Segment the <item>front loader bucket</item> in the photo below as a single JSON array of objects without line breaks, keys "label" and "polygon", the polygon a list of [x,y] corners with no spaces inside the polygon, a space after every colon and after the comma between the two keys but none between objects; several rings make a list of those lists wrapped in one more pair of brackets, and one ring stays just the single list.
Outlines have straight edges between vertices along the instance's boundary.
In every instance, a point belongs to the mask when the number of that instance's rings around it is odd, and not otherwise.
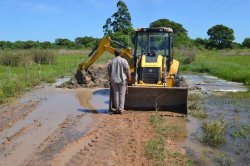
[{"label": "front loader bucket", "polygon": [[[188,93],[187,88],[177,87],[165,88],[167,87],[145,87],[129,86],[128,89],[128,94],[126,94],[125,103],[125,110],[148,110],[155,111],[153,110],[164,111],[168,111],[177,113],[186,114],[187,116],[187,97]],[[112,95],[112,90],[111,93]]]}]

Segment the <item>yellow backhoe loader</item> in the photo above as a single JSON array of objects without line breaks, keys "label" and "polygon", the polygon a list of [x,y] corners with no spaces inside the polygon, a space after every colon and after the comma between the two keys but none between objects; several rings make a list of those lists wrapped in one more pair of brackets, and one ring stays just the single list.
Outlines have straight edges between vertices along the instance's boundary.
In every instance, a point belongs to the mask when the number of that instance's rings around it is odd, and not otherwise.
[{"label": "yellow backhoe loader", "polygon": [[[179,66],[179,62],[173,58],[173,31],[171,28],[161,27],[159,28],[141,28],[135,31],[135,35],[133,40],[134,46],[133,53],[131,48],[127,47],[116,41],[113,41],[110,37],[106,36],[100,40],[98,45],[93,50],[85,61],[79,64],[78,74],[85,70],[86,70],[106,51],[112,54],[114,54],[115,49],[114,44],[121,48],[122,55],[128,62],[131,72],[131,82],[129,82],[128,91],[125,100],[125,110],[164,110],[183,114],[187,114],[187,87],[179,87],[180,81],[178,73]],[[114,107],[113,102],[112,88],[110,94],[110,112]],[[78,77],[79,82],[81,82]]]}]

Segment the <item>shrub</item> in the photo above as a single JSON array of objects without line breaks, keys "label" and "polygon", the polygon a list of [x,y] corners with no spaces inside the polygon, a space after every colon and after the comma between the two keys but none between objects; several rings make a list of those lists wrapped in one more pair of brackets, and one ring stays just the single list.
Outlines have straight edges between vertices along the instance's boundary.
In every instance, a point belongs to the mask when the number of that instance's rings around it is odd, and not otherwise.
[{"label": "shrub", "polygon": [[27,64],[31,64],[34,62],[44,64],[55,64],[56,62],[56,56],[55,52],[50,50],[45,50],[35,49],[33,50],[20,50],[6,51],[0,52],[0,64],[8,66],[19,66]]},{"label": "shrub", "polygon": [[34,61],[34,62],[44,64],[55,64],[57,60],[55,52],[51,50],[41,50],[35,49],[37,50],[32,50],[31,53],[33,57]]},{"label": "shrub", "polygon": [[181,47],[177,50],[177,53],[183,56],[183,63],[186,64],[190,64],[195,60],[197,52],[197,49],[193,48]]},{"label": "shrub", "polygon": [[5,51],[1,52],[0,58],[0,62],[2,65],[9,66],[20,66],[28,63],[32,63],[33,59],[32,61],[32,56],[30,56],[27,52],[18,50],[14,51]]}]

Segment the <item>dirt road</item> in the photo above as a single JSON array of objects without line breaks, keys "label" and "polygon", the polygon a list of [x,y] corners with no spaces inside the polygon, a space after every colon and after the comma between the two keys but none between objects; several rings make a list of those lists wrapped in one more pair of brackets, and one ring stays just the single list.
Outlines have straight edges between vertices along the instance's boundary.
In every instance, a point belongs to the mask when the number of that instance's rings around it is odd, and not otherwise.
[{"label": "dirt road", "polygon": [[[61,165],[154,165],[153,161],[146,158],[144,149],[146,142],[154,137],[154,132],[152,127],[149,123],[149,118],[152,113],[132,112],[128,112],[123,115],[111,115],[107,114],[109,90],[105,89],[85,89],[71,90],[57,89],[53,87],[47,87],[43,88],[39,88],[28,93],[18,101],[0,107],[0,121],[1,125],[0,132],[0,165]],[[168,148],[172,148],[174,151],[184,153],[184,150],[180,148],[168,139],[167,144]]]}]

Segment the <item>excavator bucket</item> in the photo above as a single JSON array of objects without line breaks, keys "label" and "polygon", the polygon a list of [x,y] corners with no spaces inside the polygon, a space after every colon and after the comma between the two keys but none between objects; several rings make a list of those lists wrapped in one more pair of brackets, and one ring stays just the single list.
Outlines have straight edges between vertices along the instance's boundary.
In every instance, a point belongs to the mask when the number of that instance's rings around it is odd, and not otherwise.
[{"label": "excavator bucket", "polygon": [[[171,112],[184,114],[187,115],[187,100],[188,92],[187,88],[181,87],[173,87],[169,88],[163,87],[147,87],[129,86],[127,90],[129,91],[126,95],[125,102],[125,110],[131,110],[152,111],[167,111]],[[112,101],[113,95],[112,89],[110,95],[111,99],[110,108],[112,111],[114,107],[114,105]]]}]

